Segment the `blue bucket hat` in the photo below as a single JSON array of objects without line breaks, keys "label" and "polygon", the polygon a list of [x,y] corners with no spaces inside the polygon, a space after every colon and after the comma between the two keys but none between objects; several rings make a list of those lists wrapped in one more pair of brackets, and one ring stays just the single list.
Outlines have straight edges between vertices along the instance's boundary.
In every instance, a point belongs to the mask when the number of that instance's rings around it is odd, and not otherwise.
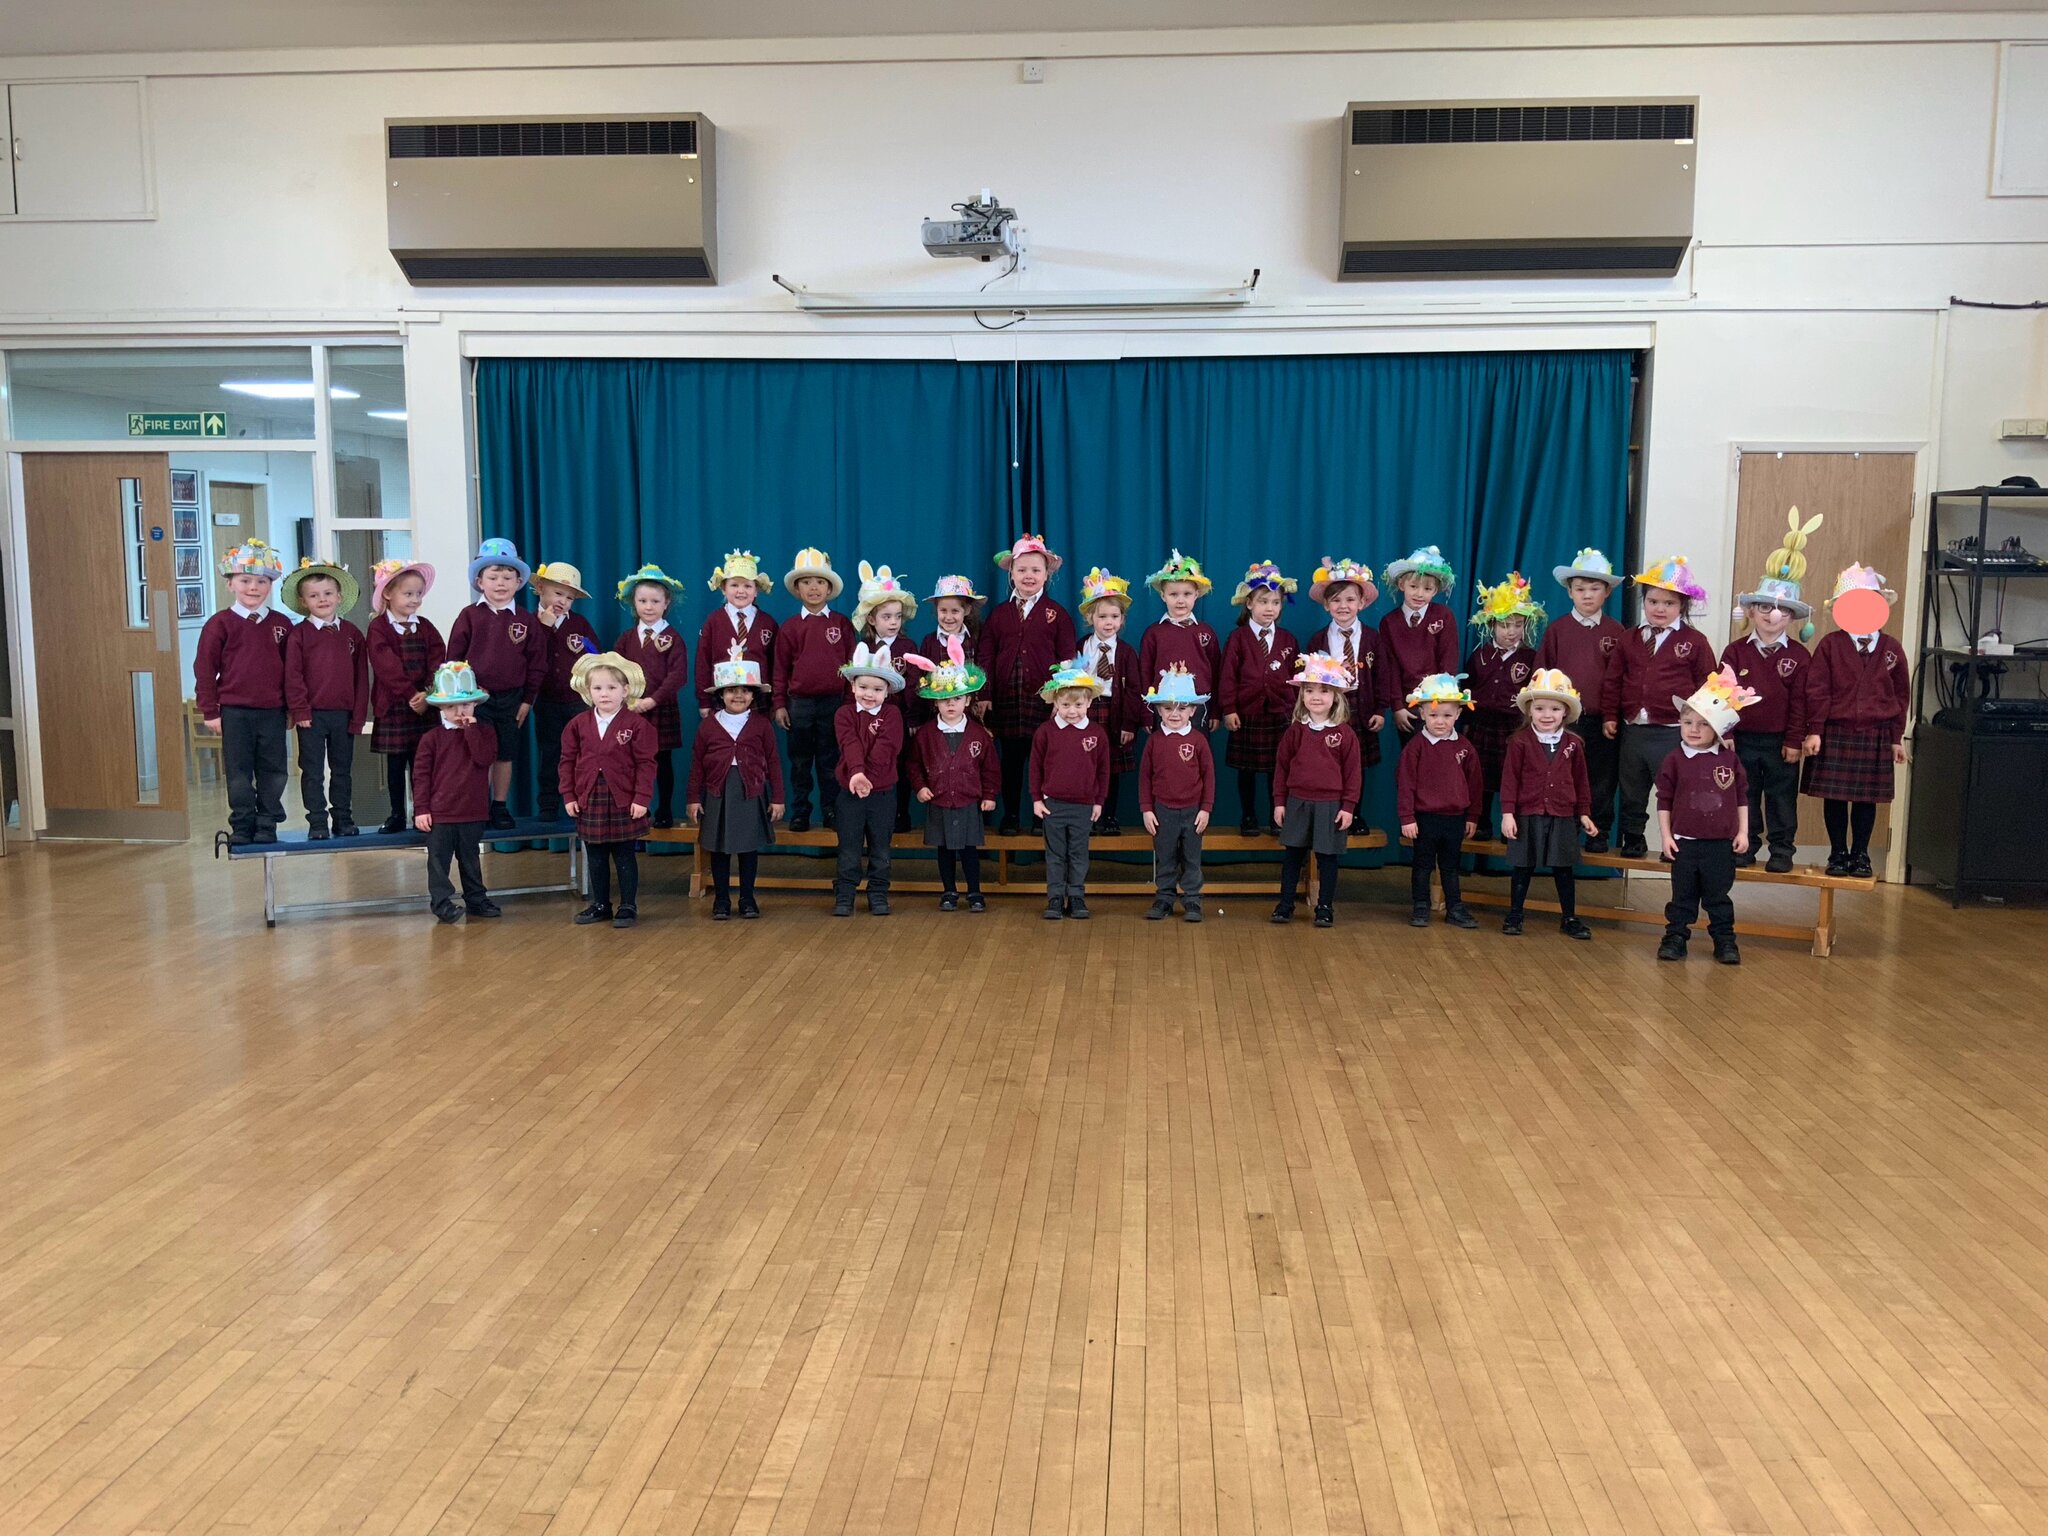
[{"label": "blue bucket hat", "polygon": [[472,588],[476,588],[481,572],[488,566],[501,565],[510,567],[518,571],[522,586],[531,578],[531,568],[519,555],[515,545],[509,539],[493,538],[482,541],[477,554],[468,565],[469,582]]}]

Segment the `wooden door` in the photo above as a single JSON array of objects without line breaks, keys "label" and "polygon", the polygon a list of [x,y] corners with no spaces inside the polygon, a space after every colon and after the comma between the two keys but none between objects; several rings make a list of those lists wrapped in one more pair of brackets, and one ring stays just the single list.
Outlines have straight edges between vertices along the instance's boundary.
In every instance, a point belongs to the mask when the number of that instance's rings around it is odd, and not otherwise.
[{"label": "wooden door", "polygon": [[[1745,452],[1740,459],[1734,593],[1751,590],[1767,559],[1786,533],[1788,509],[1797,505],[1804,520],[1820,514],[1824,521],[1808,539],[1804,596],[1814,606],[1812,644],[1833,627],[1825,604],[1837,573],[1854,560],[1875,567],[1900,594],[1885,630],[1903,640],[1914,501],[1915,455],[1895,452],[1765,452]],[[1802,846],[1827,846],[1819,803],[1802,796],[1798,839]],[[1873,858],[1881,865],[1889,840],[1889,807],[1881,808],[1872,839]]]},{"label": "wooden door", "polygon": [[182,683],[177,641],[168,459],[164,454],[24,455],[24,500],[33,624],[46,831],[53,836],[182,840],[189,832],[183,764]]}]

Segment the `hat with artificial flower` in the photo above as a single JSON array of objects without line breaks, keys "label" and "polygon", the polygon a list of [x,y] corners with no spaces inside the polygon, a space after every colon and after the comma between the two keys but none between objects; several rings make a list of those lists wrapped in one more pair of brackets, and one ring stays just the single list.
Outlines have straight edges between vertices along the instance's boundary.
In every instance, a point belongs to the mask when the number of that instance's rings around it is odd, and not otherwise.
[{"label": "hat with artificial flower", "polygon": [[1312,574],[1310,592],[1312,600],[1325,606],[1330,589],[1341,584],[1356,584],[1361,590],[1361,607],[1370,606],[1379,596],[1371,567],[1350,558],[1334,559],[1326,555]]},{"label": "hat with artificial flower", "polygon": [[1212,582],[1203,571],[1199,561],[1174,548],[1167,563],[1147,578],[1147,585],[1157,592],[1167,584],[1179,581],[1197,586],[1199,595],[1205,595],[1212,589]]},{"label": "hat with artificial flower", "polygon": [[1463,674],[1435,673],[1422,678],[1408,695],[1405,702],[1412,709],[1432,704],[1451,704],[1466,708],[1472,707],[1473,700],[1469,691],[1460,686]]},{"label": "hat with artificial flower", "polygon": [[1282,595],[1284,602],[1292,603],[1298,588],[1298,581],[1283,574],[1277,565],[1269,561],[1259,561],[1249,566],[1231,599],[1232,607],[1245,606],[1253,596],[1263,591]]},{"label": "hat with artificial flower", "polygon": [[1704,718],[1719,735],[1725,736],[1735,727],[1741,710],[1759,701],[1760,694],[1740,684],[1732,667],[1724,666],[1710,675],[1690,697],[1671,696],[1673,704],[1681,710],[1690,708]]},{"label": "hat with artificial flower", "polygon": [[1543,622],[1547,616],[1544,607],[1535,600],[1528,579],[1518,571],[1509,573],[1498,586],[1488,587],[1482,584],[1478,589],[1478,603],[1470,623],[1483,629],[1506,618],[1522,617],[1532,629]]}]

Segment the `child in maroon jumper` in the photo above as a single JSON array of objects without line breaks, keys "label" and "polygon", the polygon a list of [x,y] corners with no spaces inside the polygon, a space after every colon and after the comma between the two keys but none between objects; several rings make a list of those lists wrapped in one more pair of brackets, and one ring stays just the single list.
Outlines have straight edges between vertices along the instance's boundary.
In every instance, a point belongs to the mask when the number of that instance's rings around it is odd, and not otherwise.
[{"label": "child in maroon jumper", "polygon": [[1648,799],[1654,778],[1665,757],[1679,745],[1679,712],[1669,701],[1694,692],[1712,671],[1711,643],[1682,618],[1689,603],[1706,601],[1706,590],[1692,577],[1685,557],[1673,557],[1632,578],[1641,591],[1642,622],[1623,636],[1602,688],[1603,734],[1619,741],[1619,853],[1630,858],[1647,858]]},{"label": "child in maroon jumper", "polygon": [[267,607],[273,583],[283,572],[279,555],[258,539],[230,548],[219,564],[234,600],[209,618],[201,630],[195,661],[195,698],[204,723],[221,737],[232,846],[276,842],[275,828],[284,816],[282,797],[287,779],[285,652],[292,625]]},{"label": "child in maroon jumper", "polygon": [[[649,832],[647,811],[655,789],[655,730],[629,707],[646,689],[646,680],[637,665],[613,651],[584,657],[573,669],[572,683],[590,707],[572,718],[561,735],[558,791],[586,849],[592,902],[573,920],[581,926],[610,921],[615,928],[630,928],[637,921],[637,840]],[[615,912],[611,900],[611,871],[617,867],[620,902]]]},{"label": "child in maroon jumper", "polygon": [[917,729],[907,761],[907,772],[918,801],[925,806],[924,841],[934,849],[943,889],[939,901],[940,911],[957,911],[956,869],[964,869],[968,910],[978,913],[987,910],[979,880],[979,856],[984,837],[984,814],[994,809],[1001,788],[994,738],[981,724],[968,718],[969,699],[986,683],[985,674],[967,658],[964,635],[957,631],[948,635],[944,661],[935,663],[919,652],[903,660],[927,674],[919,692],[936,714]]},{"label": "child in maroon jumper", "polygon": [[1299,656],[1294,682],[1299,692],[1293,723],[1278,744],[1273,781],[1274,813],[1284,851],[1279,898],[1270,920],[1277,925],[1290,922],[1309,853],[1314,852],[1318,880],[1313,922],[1319,929],[1332,927],[1339,863],[1347,844],[1362,780],[1359,738],[1347,722],[1347,699],[1358,687],[1353,674],[1340,656],[1312,651]]},{"label": "child in maroon jumper", "polygon": [[903,690],[902,673],[860,643],[842,673],[851,687],[851,696],[834,717],[839,754],[836,776],[841,790],[838,809],[838,860],[833,917],[852,916],[855,895],[862,882],[864,857],[869,913],[878,917],[890,915],[889,898],[896,785],[902,753],[903,712],[888,706],[889,695]]},{"label": "child in maroon jumper", "polygon": [[[1231,600],[1239,615],[1225,646],[1217,678],[1214,706],[1230,733],[1225,764],[1236,770],[1240,812],[1240,835],[1253,836],[1270,823],[1270,781],[1279,739],[1289,724],[1295,699],[1292,677],[1299,644],[1277,624],[1285,605],[1292,602],[1298,583],[1269,561],[1250,565]],[[1258,777],[1268,776],[1268,816],[1258,816]]]},{"label": "child in maroon jumper", "polygon": [[[495,918],[502,914],[489,897],[481,874],[480,839],[490,811],[490,778],[497,748],[496,732],[481,727],[478,707],[490,699],[466,661],[452,661],[440,666],[427,702],[441,712],[437,725],[422,738],[414,757],[414,825],[428,836],[428,887],[431,911],[442,924],[458,922],[465,909],[472,917]],[[459,865],[464,905],[457,907],[449,876],[451,859]]]},{"label": "child in maroon jumper", "polygon": [[1432,866],[1439,872],[1446,900],[1446,922],[1462,928],[1476,928],[1477,922],[1462,900],[1458,866],[1464,840],[1476,831],[1485,792],[1476,749],[1455,733],[1459,714],[1471,705],[1471,696],[1451,674],[1436,674],[1421,680],[1405,701],[1408,708],[1419,712],[1421,727],[1405,746],[1397,771],[1397,817],[1412,846],[1410,926],[1427,927],[1430,920],[1430,878]]},{"label": "child in maroon jumper", "polygon": [[1876,571],[1854,563],[1840,574],[1829,606],[1838,628],[1821,638],[1813,657],[1803,793],[1821,798],[1830,841],[1829,874],[1869,877],[1874,873],[1868,850],[1878,804],[1892,800],[1896,767],[1907,761],[1903,737],[1910,706],[1910,666],[1901,642],[1882,632],[1895,596]]},{"label": "child in maroon jumper", "polygon": [[1029,780],[1034,812],[1043,825],[1046,851],[1047,920],[1090,918],[1085,896],[1090,830],[1105,808],[1109,776],[1109,740],[1105,729],[1088,718],[1088,707],[1101,690],[1101,681],[1076,660],[1054,668],[1041,691],[1055,713],[1038,728],[1031,745]]},{"label": "child in maroon jumper", "polygon": [[434,580],[434,569],[427,563],[391,558],[373,566],[372,619],[366,639],[372,691],[371,704],[374,720],[370,750],[385,757],[390,813],[378,830],[389,835],[408,830],[407,789],[417,744],[434,720],[425,700],[435,671],[446,657],[445,644],[437,628],[417,613]]},{"label": "child in maroon jumper", "polygon": [[[904,632],[907,621],[916,613],[916,599],[886,564],[877,569],[864,560],[858,564],[860,583],[853,621],[859,635],[856,644],[865,643],[874,662],[903,676],[903,659],[914,651]],[[908,832],[912,826],[909,810],[911,795],[906,763],[898,764],[893,832]],[[898,714],[904,754],[907,760],[912,725],[907,688],[890,694],[884,705]]]},{"label": "child in maroon jumper", "polygon": [[615,640],[614,650],[641,668],[646,681],[646,691],[628,706],[654,726],[656,778],[653,827],[672,828],[675,783],[673,752],[682,745],[680,693],[690,675],[686,644],[681,633],[669,625],[666,616],[675,596],[682,590],[682,583],[666,575],[657,564],[647,563],[617,584],[618,599],[634,613],[635,623]]},{"label": "child in maroon jumper", "polygon": [[1080,613],[1090,632],[1082,642],[1075,662],[1095,675],[1103,689],[1089,702],[1089,718],[1104,731],[1110,747],[1109,776],[1103,814],[1093,831],[1110,836],[1121,831],[1117,812],[1122,775],[1137,767],[1135,742],[1145,720],[1139,653],[1119,637],[1132,601],[1127,580],[1096,566],[1083,579]]},{"label": "child in maroon jumper", "polygon": [[286,643],[285,687],[288,712],[298,731],[302,799],[307,812],[309,841],[328,839],[330,806],[334,836],[356,836],[359,830],[352,815],[352,775],[355,738],[367,720],[369,703],[368,676],[362,632],[340,614],[354,607],[361,593],[354,577],[340,565],[302,560],[301,567],[283,579],[281,595],[286,605],[302,616]]},{"label": "child in maroon jumper", "polygon": [[[695,680],[700,717],[707,717],[720,701],[713,677],[715,659],[729,657],[734,642],[740,644],[746,657],[759,665],[764,680],[773,680],[778,629],[774,619],[757,608],[756,598],[771,589],[771,580],[760,571],[756,556],[747,550],[729,551],[709,577],[709,588],[723,595],[723,603],[708,616],[700,630],[695,667]],[[760,693],[755,707],[766,713],[773,703],[769,692]]]},{"label": "child in maroon jumper", "polygon": [[448,633],[447,658],[469,662],[477,682],[490,696],[476,711],[476,716],[492,728],[497,755],[490,772],[490,801],[487,825],[491,830],[509,830],[515,825],[506,805],[520,733],[538,697],[548,660],[545,628],[516,606],[516,595],[530,577],[530,569],[509,539],[486,539],[469,565],[469,583],[479,598],[459,612]]},{"label": "child in maroon jumper", "polygon": [[1659,767],[1655,782],[1663,854],[1673,863],[1671,897],[1666,907],[1667,930],[1657,952],[1659,960],[1678,961],[1686,957],[1690,926],[1704,904],[1715,960],[1726,965],[1740,964],[1730,894],[1735,877],[1735,860],[1749,845],[1747,786],[1741,760],[1721,739],[1736,726],[1740,711],[1757,700],[1754,691],[1741,687],[1731,669],[1712,674],[1690,698],[1673,699],[1680,710],[1680,742]]},{"label": "child in maroon jumper", "polygon": [[1157,687],[1143,697],[1158,711],[1160,725],[1148,740],[1140,778],[1140,807],[1146,829],[1154,840],[1156,898],[1146,915],[1148,921],[1171,917],[1176,896],[1180,898],[1185,922],[1202,922],[1202,839],[1213,811],[1215,787],[1214,756],[1207,739],[1194,729],[1194,717],[1208,697],[1197,692],[1191,672],[1177,665],[1159,674]]},{"label": "child in maroon jumper", "polygon": [[1518,937],[1523,931],[1524,905],[1536,869],[1550,867],[1557,890],[1561,932],[1575,940],[1590,940],[1593,934],[1575,913],[1575,869],[1579,848],[1579,830],[1595,833],[1584,741],[1566,730],[1581,711],[1581,698],[1568,676],[1558,669],[1537,669],[1516,697],[1529,723],[1508,742],[1502,777],[1502,825],[1511,871],[1511,898],[1502,933]]},{"label": "child in maroon jumper", "polygon": [[536,617],[544,630],[547,664],[535,710],[539,767],[536,811],[543,821],[558,821],[564,812],[558,784],[562,735],[571,720],[588,707],[573,685],[574,668],[583,658],[600,653],[600,646],[591,622],[572,611],[572,604],[591,596],[581,585],[580,569],[564,561],[537,566],[530,581],[536,600]]},{"label": "child in maroon jumper", "polygon": [[688,813],[698,828],[699,844],[709,856],[714,890],[712,921],[730,919],[732,864],[738,858],[740,919],[751,920],[761,916],[754,892],[760,851],[774,844],[773,824],[784,810],[780,753],[772,724],[754,707],[759,694],[768,690],[759,664],[735,641],[725,661],[715,664],[712,678],[719,689],[720,709],[701,723],[695,737],[688,786]]},{"label": "child in maroon jumper", "polygon": [[[1212,627],[1194,617],[1194,606],[1213,586],[1197,559],[1183,555],[1176,547],[1165,565],[1147,578],[1147,585],[1159,594],[1167,612],[1146,629],[1139,648],[1139,677],[1150,681],[1175,666],[1186,670],[1193,677],[1196,690],[1206,697],[1213,694],[1223,646]],[[1221,719],[1210,718],[1205,707],[1198,707],[1195,717],[1198,729],[1215,730]]]},{"label": "child in maroon jumper", "polygon": [[1553,567],[1553,575],[1571,596],[1572,610],[1547,628],[1537,651],[1537,667],[1563,671],[1586,704],[1571,728],[1584,745],[1597,834],[1586,842],[1585,852],[1599,853],[1608,851],[1617,794],[1618,744],[1605,732],[1602,705],[1607,675],[1626,630],[1603,609],[1622,579],[1602,552],[1590,547],[1579,550],[1570,565]]},{"label": "child in maroon jumper", "polygon": [[1472,650],[1465,665],[1474,704],[1465,721],[1464,737],[1478,750],[1485,790],[1477,820],[1482,827],[1488,823],[1492,797],[1499,794],[1508,741],[1523,724],[1516,698],[1536,666],[1534,651],[1528,643],[1533,627],[1547,617],[1521,573],[1512,571],[1496,588],[1479,587],[1479,603],[1471,622],[1488,633]]},{"label": "child in maroon jumper", "polygon": [[1766,560],[1766,573],[1752,592],[1738,596],[1738,613],[1747,630],[1724,649],[1720,663],[1759,695],[1757,703],[1743,712],[1733,743],[1748,780],[1751,845],[1737,860],[1738,867],[1752,866],[1767,837],[1770,854],[1767,868],[1772,874],[1792,871],[1796,851],[1799,773],[1807,727],[1811,654],[1790,631],[1796,622],[1811,636],[1810,610],[1794,572],[1804,573],[1803,545],[1823,519],[1818,515],[1802,524],[1797,507],[1790,510],[1787,536]]},{"label": "child in maroon jumper", "polygon": [[1325,629],[1302,636],[1302,654],[1323,653],[1338,660],[1350,682],[1345,694],[1345,716],[1360,745],[1361,793],[1355,809],[1352,831],[1367,831],[1364,787],[1367,775],[1381,763],[1380,734],[1387,718],[1381,707],[1380,689],[1386,677],[1385,654],[1380,632],[1359,616],[1378,599],[1379,591],[1370,568],[1355,560],[1324,558],[1311,577],[1310,596],[1329,612],[1331,622]]},{"label": "child in maroon jumper", "polygon": [[839,670],[851,657],[857,637],[854,623],[828,606],[842,593],[844,585],[825,550],[809,547],[798,550],[783,585],[802,604],[797,616],[784,625],[775,651],[772,696],[775,720],[786,732],[793,779],[789,794],[789,828],[794,834],[810,830],[811,796],[814,777],[823,825],[830,830],[836,823],[836,740],[833,721],[847,691]]},{"label": "child in maroon jumper", "polygon": [[995,563],[1011,576],[1012,600],[994,607],[982,627],[979,659],[991,681],[990,698],[976,704],[977,713],[999,742],[1002,776],[1002,835],[1015,835],[1019,830],[1026,771],[1036,730],[1051,714],[1038,685],[1055,666],[1076,654],[1077,644],[1073,618],[1046,593],[1046,583],[1062,562],[1038,535],[1024,534]]},{"label": "child in maroon jumper", "polygon": [[1380,679],[1381,704],[1393,715],[1400,743],[1404,747],[1420,727],[1406,700],[1426,676],[1454,673],[1457,666],[1458,627],[1447,606],[1433,600],[1447,595],[1456,587],[1454,570],[1436,545],[1418,548],[1405,559],[1390,563],[1383,574],[1400,596],[1401,603],[1379,626],[1379,640],[1385,663]]}]

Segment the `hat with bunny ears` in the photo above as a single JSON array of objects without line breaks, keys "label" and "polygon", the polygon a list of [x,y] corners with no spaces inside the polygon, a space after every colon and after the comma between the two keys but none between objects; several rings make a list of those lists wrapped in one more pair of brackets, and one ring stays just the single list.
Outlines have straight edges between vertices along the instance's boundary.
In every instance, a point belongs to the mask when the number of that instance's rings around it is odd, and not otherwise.
[{"label": "hat with bunny ears", "polygon": [[882,680],[893,694],[904,689],[904,679],[901,673],[892,663],[888,654],[873,650],[863,643],[857,643],[850,661],[838,669],[840,675],[850,682],[856,678],[870,677]]},{"label": "hat with bunny ears", "polygon": [[844,581],[832,568],[829,553],[814,547],[805,547],[797,551],[793,559],[792,566],[783,579],[785,588],[793,595],[797,595],[796,584],[800,579],[812,577],[824,580],[829,588],[827,601],[836,600],[843,591]]},{"label": "hat with bunny ears", "polygon": [[1700,715],[1723,737],[1736,726],[1741,710],[1759,701],[1760,693],[1740,684],[1733,668],[1725,665],[1717,672],[1710,674],[1690,697],[1671,696],[1673,704],[1682,711],[1689,708]]},{"label": "hat with bunny ears", "polygon": [[864,560],[858,564],[860,583],[852,620],[857,629],[863,626],[876,608],[891,602],[901,603],[905,620],[914,617],[917,610],[917,599],[885,563],[877,569]]},{"label": "hat with bunny ears", "polygon": [[727,659],[713,663],[713,691],[734,687],[764,690],[769,686],[764,682],[760,662],[747,655],[744,642],[736,640],[730,646]]},{"label": "hat with bunny ears", "polygon": [[945,636],[946,661],[934,662],[920,653],[908,653],[900,658],[904,664],[918,669],[927,675],[918,689],[918,696],[929,701],[969,697],[985,686],[987,681],[985,672],[967,659],[963,642],[959,635]]}]

